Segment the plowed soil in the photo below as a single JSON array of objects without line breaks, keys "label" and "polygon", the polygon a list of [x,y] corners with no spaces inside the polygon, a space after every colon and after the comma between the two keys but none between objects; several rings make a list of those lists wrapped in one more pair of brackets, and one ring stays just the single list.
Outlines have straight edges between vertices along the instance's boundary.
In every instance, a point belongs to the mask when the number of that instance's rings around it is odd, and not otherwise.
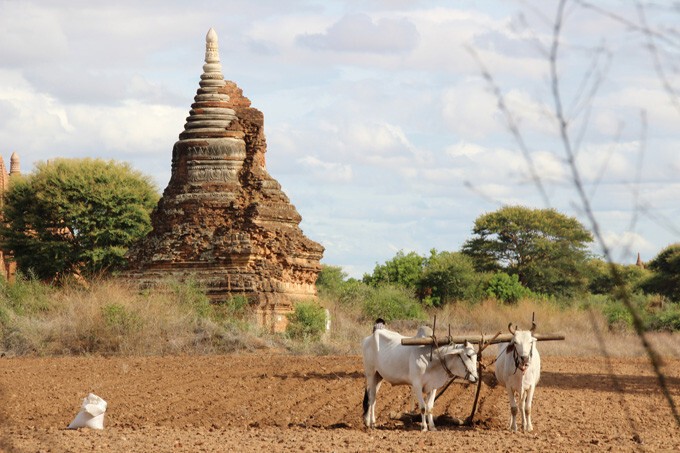
[{"label": "plowed soil", "polygon": [[[680,451],[680,430],[659,387],[657,378],[645,360],[636,358],[543,357],[543,371],[534,402],[534,433],[508,432],[509,408],[504,388],[493,387],[492,366],[487,370],[473,427],[457,426],[453,419],[469,416],[476,386],[454,383],[435,404],[438,432],[421,433],[409,413],[411,406],[408,388],[384,384],[377,398],[378,429],[365,430],[361,418],[364,380],[360,356],[298,356],[271,354],[130,358],[0,358],[1,448],[5,451],[49,452],[86,451],[124,452],[207,451],[436,451]],[[109,401],[104,431],[64,429],[79,411],[81,400],[90,391]],[[663,368],[676,405],[680,402],[680,360],[669,358]]]}]

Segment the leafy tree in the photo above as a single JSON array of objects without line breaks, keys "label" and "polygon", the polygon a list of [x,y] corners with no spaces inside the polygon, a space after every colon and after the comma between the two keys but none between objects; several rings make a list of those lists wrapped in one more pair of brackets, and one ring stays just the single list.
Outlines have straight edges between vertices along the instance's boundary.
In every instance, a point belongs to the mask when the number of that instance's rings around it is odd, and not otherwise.
[{"label": "leafy tree", "polygon": [[593,258],[588,263],[588,289],[591,294],[615,295],[616,289],[616,282],[612,272],[612,266],[614,267],[618,276],[620,276],[628,291],[634,291],[650,272],[636,265],[623,265],[614,263],[610,264],[603,260],[598,258]]},{"label": "leafy tree", "polygon": [[365,274],[363,278],[364,282],[373,286],[377,286],[384,283],[397,284],[412,289],[416,288],[422,273],[425,260],[425,258],[412,251],[405,255],[403,251],[399,251],[394,258],[386,262],[382,265],[376,265],[372,275]]},{"label": "leafy tree", "polygon": [[566,296],[571,296],[584,291],[587,283],[585,272],[585,264],[588,257],[587,244],[593,241],[592,236],[575,218],[566,216],[553,209],[535,209],[519,206],[508,206],[491,213],[484,214],[476,219],[473,230],[474,236],[463,245],[463,252],[472,258],[478,271],[503,271],[509,274],[517,274],[522,285],[538,293]]},{"label": "leafy tree", "polygon": [[321,271],[318,275],[316,282],[316,286],[320,293],[337,295],[339,294],[347,276],[340,266],[322,265]]},{"label": "leafy tree", "polygon": [[92,274],[117,268],[125,264],[124,255],[129,245],[150,231],[150,214],[158,199],[157,191],[149,178],[134,170],[128,164],[89,158],[85,159],[61,159],[37,164],[34,172],[13,182],[5,197],[3,211],[5,223],[0,230],[3,248],[13,251],[20,270],[33,272],[39,278],[53,278],[72,273]]},{"label": "leafy tree", "polygon": [[371,321],[379,317],[389,322],[395,320],[425,319],[425,313],[422,306],[415,297],[412,291],[399,285],[389,284],[384,284],[377,287],[370,287],[362,306],[363,315]]},{"label": "leafy tree", "polygon": [[427,260],[419,282],[421,296],[432,305],[439,306],[457,300],[476,300],[482,296],[482,281],[485,276],[475,271],[473,260],[468,256],[458,252],[438,252],[433,249],[430,256]]},{"label": "leafy tree", "polygon": [[519,281],[517,274],[512,275],[502,272],[497,272],[489,281],[486,291],[487,295],[495,298],[500,301],[508,303],[517,303],[520,299],[533,296],[532,291],[522,285]]},{"label": "leafy tree", "polygon": [[680,302],[680,242],[669,246],[662,250],[653,260],[648,263],[648,268],[653,272],[651,276],[640,285],[645,292],[660,294],[675,302]]}]

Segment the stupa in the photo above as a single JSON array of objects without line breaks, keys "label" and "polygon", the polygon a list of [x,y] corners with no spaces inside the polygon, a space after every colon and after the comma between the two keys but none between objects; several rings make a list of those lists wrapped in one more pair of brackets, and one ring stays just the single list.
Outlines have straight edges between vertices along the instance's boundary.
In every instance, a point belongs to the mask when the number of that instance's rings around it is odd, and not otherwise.
[{"label": "stupa", "polygon": [[224,81],[218,50],[218,36],[211,27],[206,37],[205,62],[198,89],[183,131],[173,148],[171,178],[152,216],[153,231],[128,251],[129,266],[125,276],[147,288],[169,279],[185,281],[191,279],[205,287],[210,298],[218,303],[237,295],[245,295],[256,308],[259,322],[278,331],[285,327],[287,314],[291,312],[296,300],[316,298],[315,282],[321,268],[320,262],[324,249],[321,245],[307,238],[299,227],[302,218],[283,191],[279,183],[269,175],[265,167],[266,144],[263,113],[253,107],[236,83]]},{"label": "stupa", "polygon": [[[17,153],[13,152],[10,158],[10,170],[8,173],[3,159],[0,155],[0,209],[4,204],[4,198],[5,194],[9,189],[10,180],[20,175],[20,160]],[[10,283],[15,281],[17,268],[16,263],[13,258],[13,252],[9,250],[0,250],[0,276]],[[2,214],[0,211],[0,221],[2,221]]]}]

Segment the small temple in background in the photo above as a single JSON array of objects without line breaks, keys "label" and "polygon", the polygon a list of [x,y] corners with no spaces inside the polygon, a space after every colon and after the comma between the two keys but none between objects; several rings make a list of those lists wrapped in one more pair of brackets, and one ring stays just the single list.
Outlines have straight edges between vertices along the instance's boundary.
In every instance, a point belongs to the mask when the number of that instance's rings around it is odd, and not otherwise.
[{"label": "small temple in background", "polygon": [[[8,173],[2,156],[0,156],[0,207],[2,207],[4,203],[4,193],[8,190],[11,179],[21,174],[20,167],[20,160],[18,155],[15,151],[10,158],[10,169]],[[3,250],[0,249],[0,274],[6,281],[13,282],[16,274],[16,263],[12,258],[11,251]],[[2,213],[0,210],[0,220],[2,220]]]},{"label": "small temple in background", "polygon": [[263,113],[254,108],[235,83],[224,80],[219,56],[217,33],[211,28],[206,37],[205,62],[198,89],[182,132],[172,151],[171,178],[152,216],[152,231],[128,251],[128,270],[121,275],[147,288],[169,280],[195,281],[204,287],[213,302],[221,303],[235,296],[245,296],[256,309],[259,323],[276,331],[282,331],[287,323],[286,315],[292,312],[295,301],[314,299],[316,295],[316,281],[324,248],[304,235],[299,226],[302,218],[274,178],[269,175],[265,166],[266,144]]}]

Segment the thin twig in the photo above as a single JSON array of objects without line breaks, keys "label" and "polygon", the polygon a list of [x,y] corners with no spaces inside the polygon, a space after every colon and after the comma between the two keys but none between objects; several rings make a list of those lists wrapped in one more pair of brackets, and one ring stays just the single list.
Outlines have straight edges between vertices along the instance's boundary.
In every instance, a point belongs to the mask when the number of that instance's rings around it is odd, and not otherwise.
[{"label": "thin twig", "polygon": [[537,170],[529,149],[517,124],[505,101],[504,97],[499,87],[495,82],[493,77],[481,60],[475,50],[468,46],[465,47],[477,63],[484,78],[487,82],[497,101],[499,109],[504,116],[508,127],[515,139],[521,151],[528,166],[531,180],[535,185],[539,192],[545,206],[550,207],[549,198],[542,182],[542,179]]},{"label": "thin twig", "polygon": [[563,24],[563,17],[566,0],[560,0],[553,30],[553,41],[550,54],[550,75],[553,99],[555,106],[555,115],[558,122],[560,135],[567,161],[571,170],[573,184],[576,189],[584,211],[590,222],[594,234],[601,246],[615,284],[621,289],[622,301],[632,317],[634,328],[641,342],[654,369],[660,387],[674,416],[677,425],[680,426],[680,416],[669,389],[665,374],[661,370],[661,360],[647,338],[643,322],[637,310],[633,305],[630,294],[620,273],[613,263],[610,251],[605,241],[591,206],[590,200],[585,192],[580,173],[577,167],[568,129],[569,125],[563,111],[557,66],[560,37]]}]

